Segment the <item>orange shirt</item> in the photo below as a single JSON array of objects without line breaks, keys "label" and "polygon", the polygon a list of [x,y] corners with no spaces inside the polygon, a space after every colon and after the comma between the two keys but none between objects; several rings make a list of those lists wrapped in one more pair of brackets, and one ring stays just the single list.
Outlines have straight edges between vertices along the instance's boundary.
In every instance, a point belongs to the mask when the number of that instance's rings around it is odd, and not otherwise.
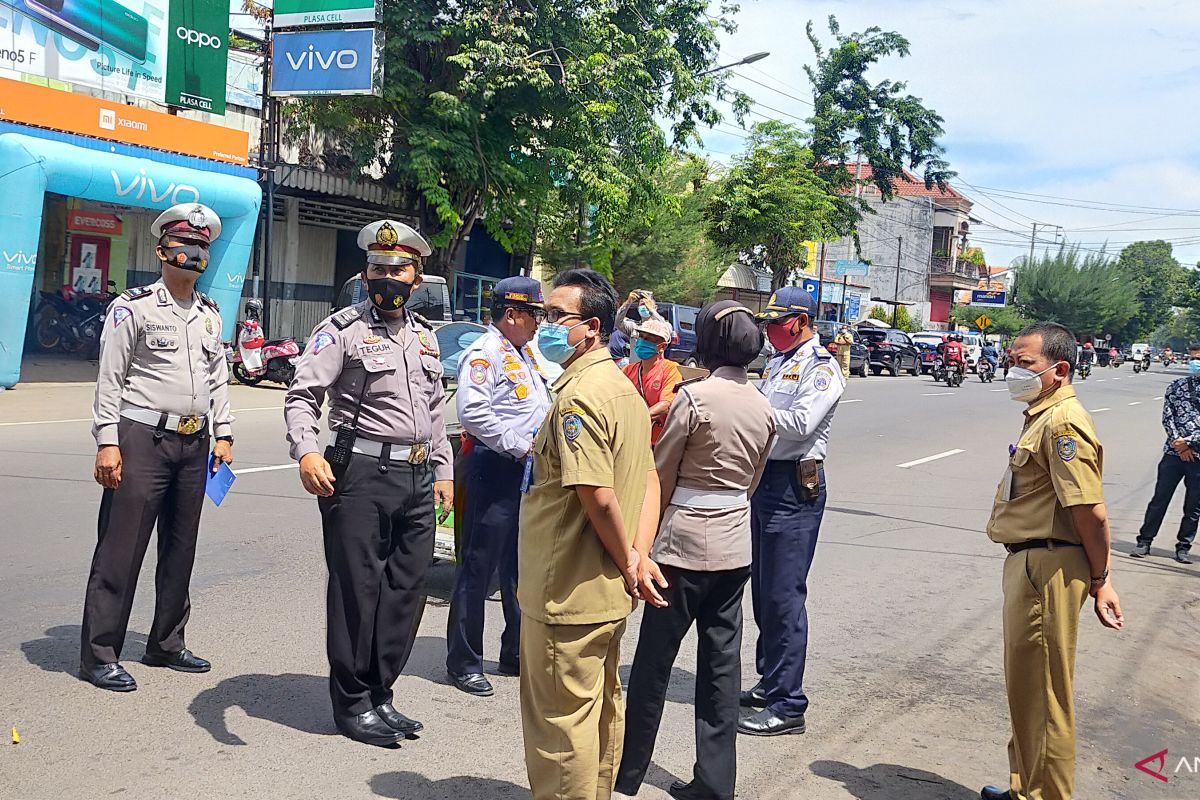
[{"label": "orange shirt", "polygon": [[[673,401],[678,384],[682,382],[683,378],[678,366],[675,362],[665,358],[660,358],[647,370],[642,370],[645,362],[633,361],[623,369],[624,374],[632,381],[649,408],[664,400],[669,404]],[[666,417],[664,415],[653,423],[651,433],[651,444],[656,443],[663,430]]]}]

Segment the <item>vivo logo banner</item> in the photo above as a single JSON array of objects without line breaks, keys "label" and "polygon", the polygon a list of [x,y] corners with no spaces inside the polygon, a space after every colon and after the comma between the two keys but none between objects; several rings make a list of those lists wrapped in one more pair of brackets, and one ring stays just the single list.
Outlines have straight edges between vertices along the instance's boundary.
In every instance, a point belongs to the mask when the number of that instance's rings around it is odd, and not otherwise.
[{"label": "vivo logo banner", "polygon": [[326,95],[377,95],[383,78],[379,55],[383,37],[373,28],[364,29],[280,32],[275,35],[272,67],[271,94],[275,96]]}]

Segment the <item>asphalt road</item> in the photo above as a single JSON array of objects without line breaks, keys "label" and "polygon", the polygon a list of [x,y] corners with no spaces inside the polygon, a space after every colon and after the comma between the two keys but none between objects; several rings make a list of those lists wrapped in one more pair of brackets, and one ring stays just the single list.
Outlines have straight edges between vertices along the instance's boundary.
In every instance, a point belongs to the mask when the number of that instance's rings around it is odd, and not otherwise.
[{"label": "asphalt road", "polygon": [[[141,689],[127,696],[101,692],[76,679],[81,598],[93,544],[99,489],[92,480],[88,385],[27,384],[0,395],[0,727],[20,732],[20,746],[0,745],[0,797],[34,800],[115,795],[150,798],[371,798],[494,800],[526,797],[516,679],[498,678],[495,698],[469,699],[446,684],[442,665],[451,568],[437,566],[417,648],[397,688],[397,706],[427,724],[423,736],[392,752],[355,744],[333,733],[326,690],[323,611],[325,579],[316,502],[303,492],[285,454],[280,389],[234,387],[239,480],[223,508],[206,507],[195,575],[188,645],[216,664],[211,673],[194,677],[140,665],[153,599],[153,552],[147,556],[124,658]],[[812,701],[806,735],[740,742],[739,798],[971,800],[983,783],[1005,780],[1007,721],[1001,666],[1000,579],[1003,552],[982,534],[1009,444],[1019,432],[1021,406],[1009,400],[1000,383],[985,387],[972,378],[956,392],[922,378],[853,378],[835,421],[828,471],[830,501],[810,587],[811,646],[807,684]],[[1179,566],[1169,558],[1179,504],[1171,511],[1154,558],[1138,562],[1126,557],[1151,489],[1162,440],[1159,400],[1171,376],[1158,369],[1138,377],[1126,368],[1099,371],[1078,389],[1105,442],[1107,495],[1116,538],[1115,579],[1128,618],[1125,632],[1104,631],[1085,608],[1077,670],[1080,798],[1200,797],[1200,774],[1172,774],[1166,785],[1134,769],[1134,762],[1167,747],[1169,771],[1179,756],[1199,757],[1200,568]],[[692,694],[695,650],[692,638],[679,657],[645,798],[664,798],[670,781],[689,777],[693,755]],[[500,622],[499,605],[489,602],[488,656],[496,656]],[[746,596],[745,680],[752,681],[754,633]],[[631,658],[641,612],[632,618],[624,652]]]}]

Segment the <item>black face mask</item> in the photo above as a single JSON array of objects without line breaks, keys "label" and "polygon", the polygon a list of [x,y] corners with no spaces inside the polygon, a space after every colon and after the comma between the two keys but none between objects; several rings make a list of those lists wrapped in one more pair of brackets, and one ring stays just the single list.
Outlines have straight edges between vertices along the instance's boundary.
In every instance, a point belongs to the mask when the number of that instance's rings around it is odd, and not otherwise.
[{"label": "black face mask", "polygon": [[210,252],[209,247],[199,244],[185,244],[171,247],[162,247],[167,263],[178,268],[200,273],[204,272],[209,262]]},{"label": "black face mask", "polygon": [[373,278],[367,280],[368,294],[373,304],[382,311],[395,311],[403,307],[410,297],[413,290],[413,284],[395,279],[389,278]]}]

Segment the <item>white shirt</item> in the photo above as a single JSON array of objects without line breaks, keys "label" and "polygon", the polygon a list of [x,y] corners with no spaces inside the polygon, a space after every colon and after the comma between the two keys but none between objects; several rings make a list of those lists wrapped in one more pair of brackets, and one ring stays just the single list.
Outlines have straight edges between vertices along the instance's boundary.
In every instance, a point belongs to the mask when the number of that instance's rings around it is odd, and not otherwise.
[{"label": "white shirt", "polygon": [[815,336],[790,354],[776,353],[768,362],[760,390],[766,397],[774,410],[776,425],[776,439],[769,456],[770,460],[798,460],[806,458],[824,459],[833,416],[845,388],[845,379],[840,369],[833,363],[831,354],[820,344],[819,336]]},{"label": "white shirt", "polygon": [[456,404],[459,420],[466,432],[490,450],[520,459],[529,452],[536,429],[543,422],[550,407],[550,398],[546,379],[530,347],[517,348],[494,326],[489,326],[487,333],[481,336],[464,351],[459,362]]}]

